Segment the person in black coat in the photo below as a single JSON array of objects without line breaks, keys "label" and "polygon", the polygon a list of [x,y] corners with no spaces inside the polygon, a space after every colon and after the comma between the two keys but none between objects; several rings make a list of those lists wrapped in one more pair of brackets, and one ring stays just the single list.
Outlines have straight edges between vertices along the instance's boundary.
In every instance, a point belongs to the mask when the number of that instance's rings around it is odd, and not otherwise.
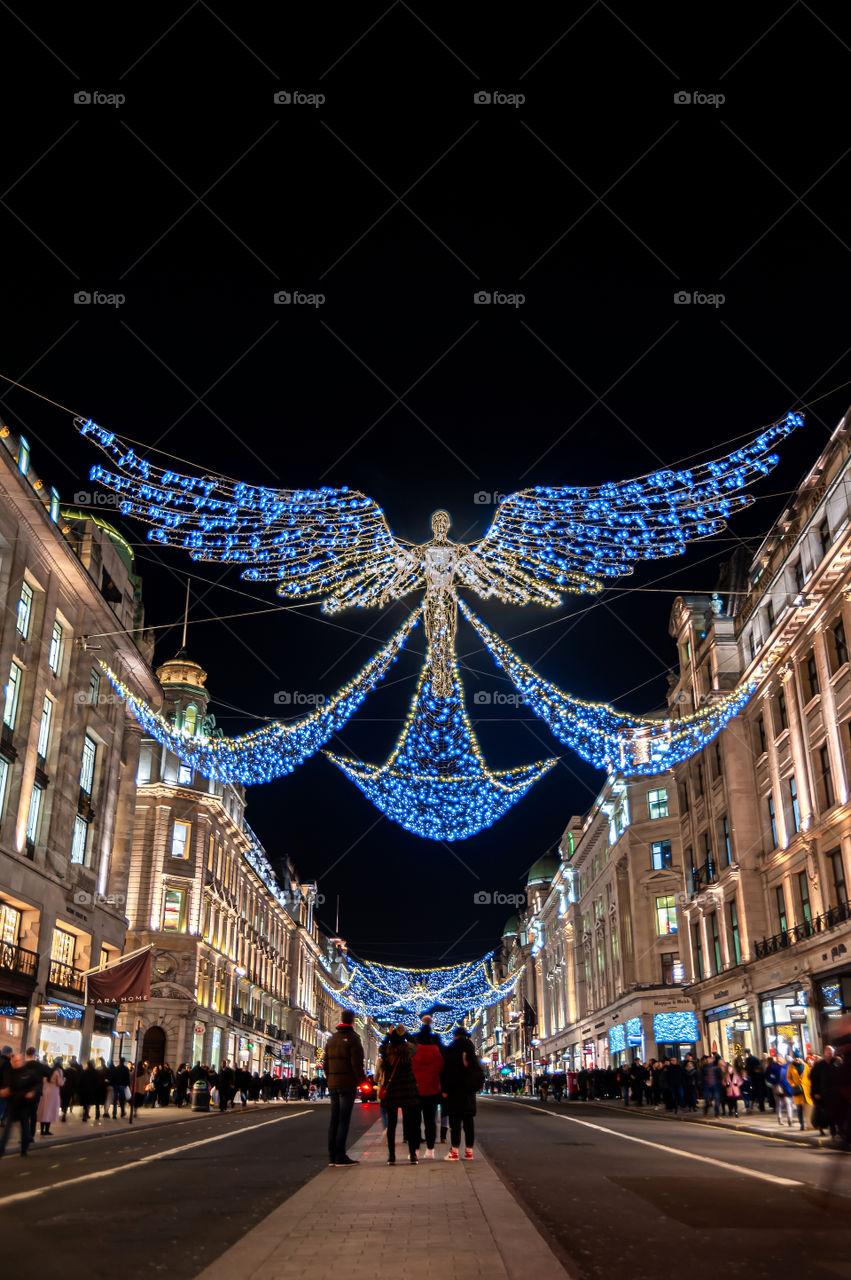
[{"label": "person in black coat", "polygon": [[89,1122],[91,1105],[96,1107],[98,1121],[100,1117],[99,1091],[100,1083],[94,1062],[89,1060],[86,1067],[81,1073],[78,1084],[78,1096],[83,1109],[82,1122]]},{"label": "person in black coat", "polygon": [[227,1109],[228,1103],[232,1101],[235,1089],[235,1074],[233,1069],[225,1058],[220,1066],[217,1084],[219,1096],[219,1109],[223,1114]]},{"label": "person in black coat", "polygon": [[381,1047],[383,1081],[382,1090],[386,1092],[381,1104],[387,1118],[388,1164],[395,1165],[395,1137],[400,1106],[403,1114],[403,1137],[408,1143],[410,1164],[418,1164],[417,1152],[420,1138],[420,1097],[412,1066],[413,1052],[415,1048],[403,1025],[399,1025],[386,1038]]},{"label": "person in black coat", "polygon": [[465,1028],[456,1027],[453,1034],[453,1041],[446,1051],[441,1079],[442,1094],[446,1101],[450,1124],[451,1149],[445,1159],[449,1161],[458,1160],[461,1131],[463,1126],[465,1142],[465,1159],[473,1159],[474,1127],[474,1117],[476,1113],[476,1093],[482,1086],[484,1075],[474,1046]]},{"label": "person in black coat", "polygon": [[810,1090],[813,1101],[812,1124],[823,1134],[825,1128],[829,1128],[832,1138],[837,1136],[841,1107],[842,1073],[841,1062],[835,1055],[832,1046],[827,1046],[823,1057],[810,1066]]}]

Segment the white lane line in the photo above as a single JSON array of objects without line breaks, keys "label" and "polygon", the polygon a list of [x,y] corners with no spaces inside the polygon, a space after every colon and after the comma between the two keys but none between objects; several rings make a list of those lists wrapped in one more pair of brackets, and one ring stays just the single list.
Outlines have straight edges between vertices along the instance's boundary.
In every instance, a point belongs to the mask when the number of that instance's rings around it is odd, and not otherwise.
[{"label": "white lane line", "polygon": [[82,1175],[20,1193],[0,1197],[0,1207],[33,1198],[51,1191],[94,1180],[108,1177],[135,1168],[211,1143],[227,1139],[238,1134],[255,1131],[279,1122],[311,1113],[308,1109],[294,1113],[290,1112],[260,1124],[231,1129],[230,1131],[140,1158],[129,1163]]},{"label": "white lane line", "polygon": [[[535,1109],[532,1114],[563,1120],[613,1136],[658,1150],[717,1167],[729,1172],[751,1177],[774,1184],[792,1187],[805,1185],[800,1181],[746,1168],[723,1161],[629,1135],[607,1127],[558,1113]],[[508,1104],[524,1107],[524,1103],[512,1102]]]}]

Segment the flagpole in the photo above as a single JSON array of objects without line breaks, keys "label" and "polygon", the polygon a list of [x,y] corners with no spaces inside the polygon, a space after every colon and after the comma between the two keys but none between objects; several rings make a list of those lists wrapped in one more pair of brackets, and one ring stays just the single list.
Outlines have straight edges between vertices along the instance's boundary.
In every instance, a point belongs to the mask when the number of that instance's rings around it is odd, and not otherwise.
[{"label": "flagpole", "polygon": [[133,1077],[133,1084],[131,1092],[129,1123],[132,1125],[134,1117],[135,1107],[135,1101],[137,1093],[137,1084],[140,1043],[142,1023],[141,1019],[137,1019],[136,1044]]}]

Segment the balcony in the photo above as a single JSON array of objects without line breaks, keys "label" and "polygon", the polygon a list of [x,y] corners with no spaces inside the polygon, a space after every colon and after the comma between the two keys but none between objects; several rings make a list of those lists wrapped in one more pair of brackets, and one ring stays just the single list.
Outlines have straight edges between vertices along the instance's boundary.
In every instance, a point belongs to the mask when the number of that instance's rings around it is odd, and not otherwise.
[{"label": "balcony", "polygon": [[791,928],[755,943],[755,959],[761,959],[774,955],[810,938],[826,932],[851,919],[851,904],[841,903],[811,921],[806,921]]},{"label": "balcony", "polygon": [[688,872],[689,893],[698,893],[704,888],[714,883],[718,877],[718,868],[713,859],[708,859],[699,867],[692,867]]},{"label": "balcony", "polygon": [[0,971],[24,978],[35,979],[38,962],[38,955],[15,944],[0,941]]},{"label": "balcony", "polygon": [[83,972],[67,964],[51,959],[48,978],[48,984],[66,991],[82,994],[85,989],[85,978]]}]

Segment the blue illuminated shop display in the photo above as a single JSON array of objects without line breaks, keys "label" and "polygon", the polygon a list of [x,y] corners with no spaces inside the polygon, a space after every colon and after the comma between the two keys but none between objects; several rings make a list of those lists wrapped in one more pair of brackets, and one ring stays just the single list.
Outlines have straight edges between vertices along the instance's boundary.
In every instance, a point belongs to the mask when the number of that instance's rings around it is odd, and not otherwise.
[{"label": "blue illuminated shop display", "polygon": [[694,1011],[686,1010],[677,1010],[654,1015],[653,1022],[654,1039],[658,1045],[669,1044],[693,1044],[699,1040],[700,1033],[698,1017]]}]

